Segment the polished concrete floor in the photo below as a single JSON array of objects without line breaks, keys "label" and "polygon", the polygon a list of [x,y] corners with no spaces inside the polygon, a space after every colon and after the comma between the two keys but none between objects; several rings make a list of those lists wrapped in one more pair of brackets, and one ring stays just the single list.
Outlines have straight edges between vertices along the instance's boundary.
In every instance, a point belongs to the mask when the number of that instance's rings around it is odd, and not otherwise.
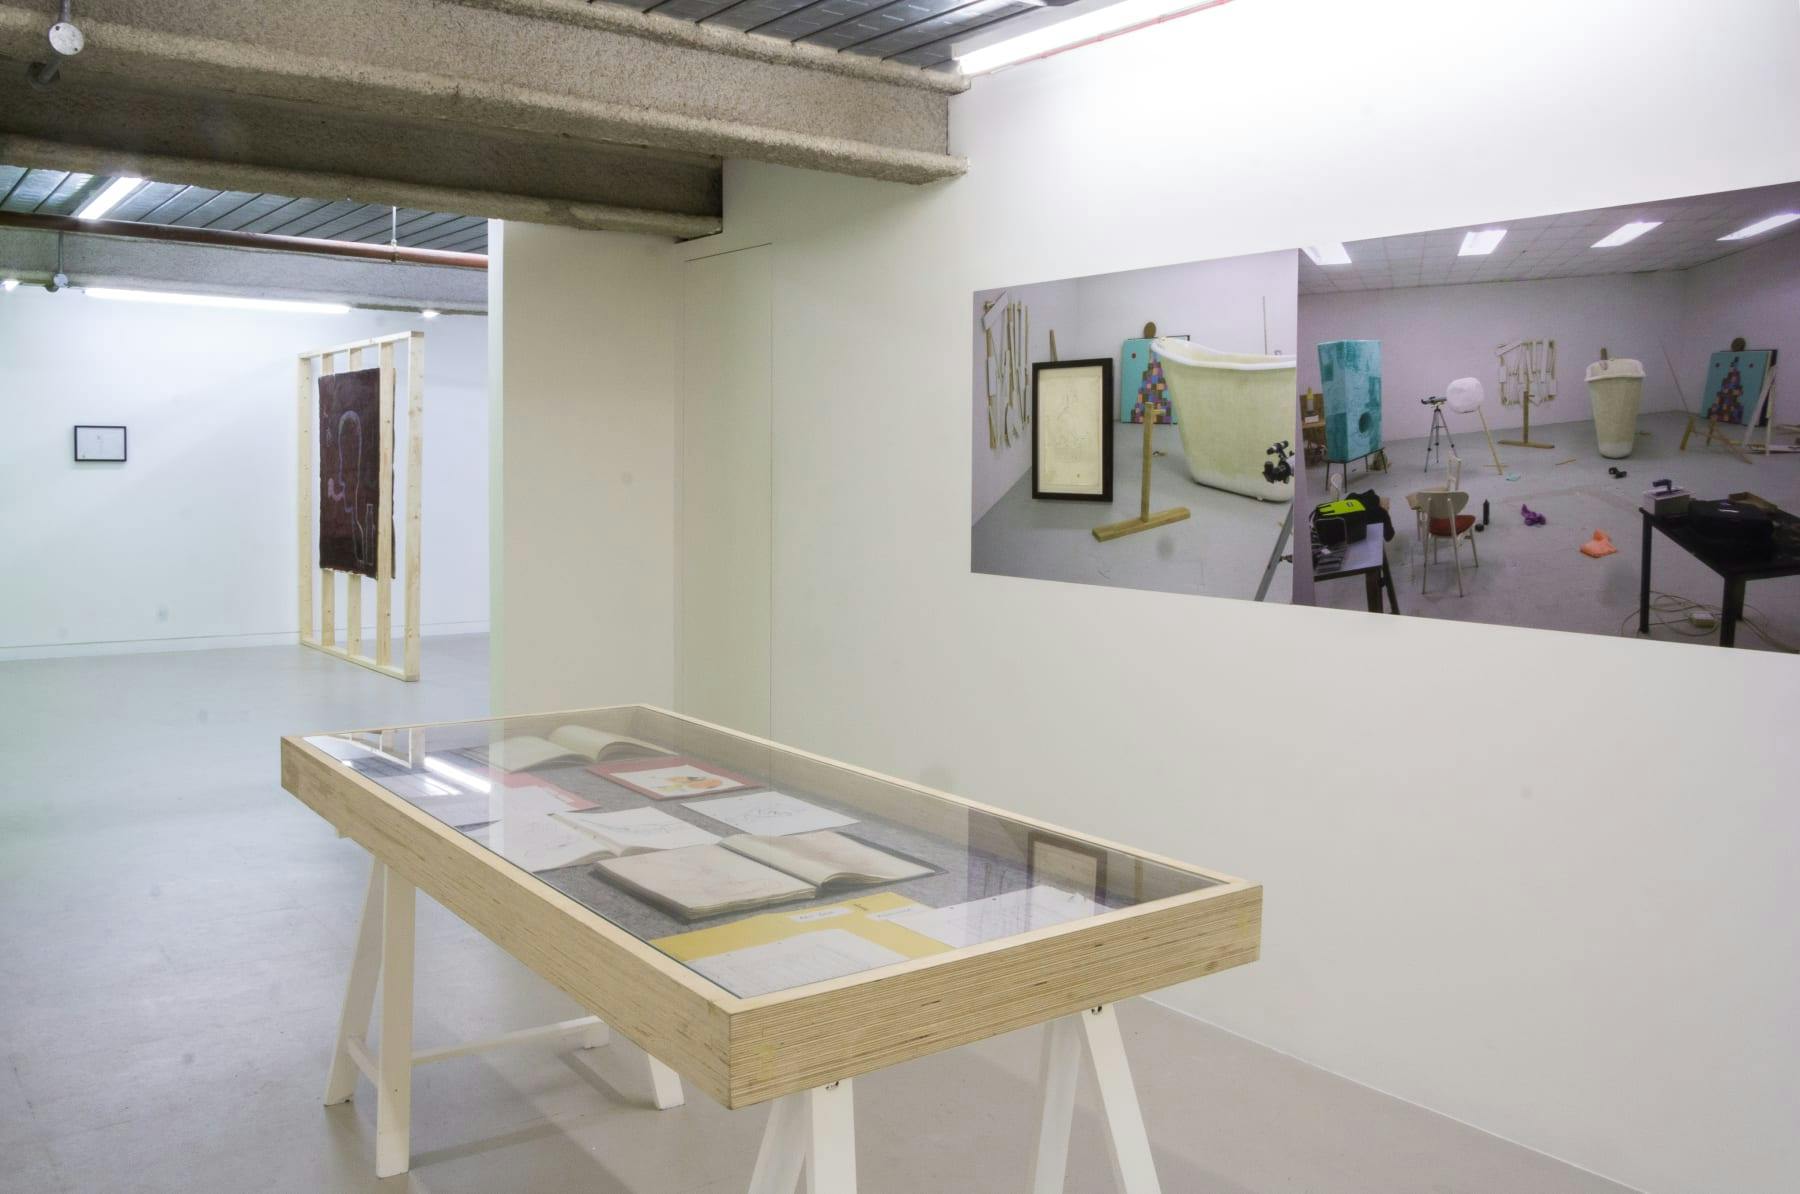
[{"label": "polished concrete floor", "polygon": [[[1698,498],[1720,498],[1749,490],[1791,512],[1800,512],[1800,454],[1753,455],[1750,464],[1722,448],[1703,448],[1697,436],[1686,451],[1678,450],[1686,420],[1679,412],[1641,415],[1633,455],[1612,461],[1598,454],[1592,420],[1533,425],[1533,439],[1554,444],[1550,451],[1496,445],[1505,473],[1497,472],[1479,426],[1452,416],[1454,443],[1463,462],[1460,488],[1471,496],[1468,511],[1478,517],[1487,502],[1491,523],[1475,536],[1476,568],[1467,543],[1461,544],[1462,587],[1459,595],[1455,563],[1447,544],[1440,544],[1427,576],[1406,494],[1444,481],[1444,465],[1437,455],[1425,470],[1427,439],[1411,439],[1388,444],[1389,471],[1369,473],[1354,465],[1347,486],[1352,492],[1373,489],[1389,500],[1397,534],[1388,549],[1401,611],[1407,615],[1609,635],[1636,635],[1641,553],[1640,502],[1654,480],[1668,477]],[[1653,639],[1716,645],[1717,631],[1701,631],[1686,617],[1684,602],[1716,608],[1722,601],[1722,580],[1686,552],[1659,534],[1652,548]],[[1739,625],[1737,648],[1800,650],[1800,576],[1751,582],[1745,593],[1751,626]],[[1342,580],[1317,586],[1317,604],[1346,609],[1367,608],[1362,584]],[[1599,529],[1607,533],[1618,552],[1595,560],[1577,550]],[[1310,492],[1324,492],[1325,466],[1316,464],[1307,471]],[[1523,504],[1548,518],[1544,526],[1526,526],[1520,511]],[[1496,438],[1517,438],[1517,428],[1496,433]],[[1609,467],[1621,468],[1627,476],[1611,477]]]},{"label": "polished concrete floor", "polygon": [[[536,1045],[423,1067],[414,1082],[413,1172],[384,1182],[373,1178],[373,1095],[365,1082],[352,1103],[324,1109],[319,1101],[368,860],[277,786],[278,734],[481,715],[486,705],[486,641],[426,639],[422,682],[408,686],[296,647],[0,663],[0,1190],[12,1194],[184,1192],[279,1194],[354,1191],[718,1194],[745,1189],[766,1113],[727,1113],[695,1093],[683,1109],[653,1111],[641,1058],[627,1042],[584,1053]],[[1140,1000],[1120,1010],[1165,1190],[1168,1194],[1514,1192],[1597,1194],[1622,1188]],[[1040,1033],[1029,1030],[856,1080],[863,1194],[1023,1190]],[[576,1015],[569,1002],[429,901],[420,899],[416,1036],[420,1048]],[[1090,1090],[1084,1090],[1067,1189],[1100,1194],[1113,1190]]]}]

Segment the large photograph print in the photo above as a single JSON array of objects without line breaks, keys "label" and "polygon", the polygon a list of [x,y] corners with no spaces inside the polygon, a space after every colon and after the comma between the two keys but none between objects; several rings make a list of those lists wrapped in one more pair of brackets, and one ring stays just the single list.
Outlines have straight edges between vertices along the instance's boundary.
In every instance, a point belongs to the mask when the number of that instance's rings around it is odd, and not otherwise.
[{"label": "large photograph print", "polygon": [[[1271,253],[987,290],[974,295],[971,570],[978,573],[1311,605],[1362,615],[1410,616],[1792,653],[1800,649],[1800,399],[1790,375],[1800,357],[1800,183],[1517,218]],[[1113,360],[1110,502],[1071,503],[1030,484],[1029,434],[1008,438],[1008,413],[1020,411],[1016,380],[1063,361]],[[1091,421],[1068,442],[1092,445]]]},{"label": "large photograph print", "polygon": [[[380,368],[323,375],[318,381],[319,447],[319,567],[374,578],[377,574],[380,455]],[[390,557],[390,577],[395,565]]]}]

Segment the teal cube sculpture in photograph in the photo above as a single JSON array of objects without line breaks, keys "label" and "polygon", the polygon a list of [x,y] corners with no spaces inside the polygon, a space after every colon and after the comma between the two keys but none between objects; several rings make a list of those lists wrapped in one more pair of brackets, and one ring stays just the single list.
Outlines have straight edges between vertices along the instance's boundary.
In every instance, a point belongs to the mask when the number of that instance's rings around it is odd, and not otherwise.
[{"label": "teal cube sculpture in photograph", "polygon": [[1380,341],[1368,340],[1338,340],[1318,344],[1318,353],[1324,402],[1327,458],[1330,462],[1350,462],[1381,450],[1381,376]]}]

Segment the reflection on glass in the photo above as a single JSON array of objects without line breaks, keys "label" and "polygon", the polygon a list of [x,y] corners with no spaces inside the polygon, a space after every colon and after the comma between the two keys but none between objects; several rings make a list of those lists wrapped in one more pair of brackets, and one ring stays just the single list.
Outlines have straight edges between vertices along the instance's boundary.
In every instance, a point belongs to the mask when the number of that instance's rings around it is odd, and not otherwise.
[{"label": "reflection on glass", "polygon": [[308,743],[738,996],[749,997],[985,943],[1188,892],[1220,882],[1206,875],[1063,835],[837,764],[645,707],[624,708],[308,738]]}]

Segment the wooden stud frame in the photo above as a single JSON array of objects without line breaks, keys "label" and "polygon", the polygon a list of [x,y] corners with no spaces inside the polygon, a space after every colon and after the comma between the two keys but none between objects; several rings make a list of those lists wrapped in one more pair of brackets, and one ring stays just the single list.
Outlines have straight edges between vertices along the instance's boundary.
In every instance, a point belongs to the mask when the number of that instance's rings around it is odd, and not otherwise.
[{"label": "wooden stud frame", "polygon": [[[418,680],[420,644],[419,610],[424,333],[410,331],[303,353],[297,358],[297,539],[299,643],[404,681]],[[363,369],[365,352],[375,351],[380,372],[380,457],[374,653],[365,653],[362,640],[362,575],[343,572],[346,588],[346,642],[341,645],[336,640],[338,571],[318,568],[314,532],[317,473],[317,379],[333,373],[342,354],[349,370]],[[393,487],[395,440],[396,346],[406,344],[406,519],[401,663],[396,665],[392,657]]]},{"label": "wooden stud frame", "polygon": [[[1045,1022],[1254,961],[1260,953],[1261,885],[1095,839],[652,707],[623,706],[562,714],[707,757],[725,766],[767,773],[770,783],[828,791],[836,801],[940,834],[968,833],[971,812],[1211,881],[1195,891],[1145,889],[1137,906],[832,980],[746,999],[732,994],[297,736],[281,739],[282,786],[389,867],[723,1105],[738,1108],[817,1088],[986,1037]],[[414,756],[421,735],[401,727],[379,733],[410,739],[401,757]]]}]

